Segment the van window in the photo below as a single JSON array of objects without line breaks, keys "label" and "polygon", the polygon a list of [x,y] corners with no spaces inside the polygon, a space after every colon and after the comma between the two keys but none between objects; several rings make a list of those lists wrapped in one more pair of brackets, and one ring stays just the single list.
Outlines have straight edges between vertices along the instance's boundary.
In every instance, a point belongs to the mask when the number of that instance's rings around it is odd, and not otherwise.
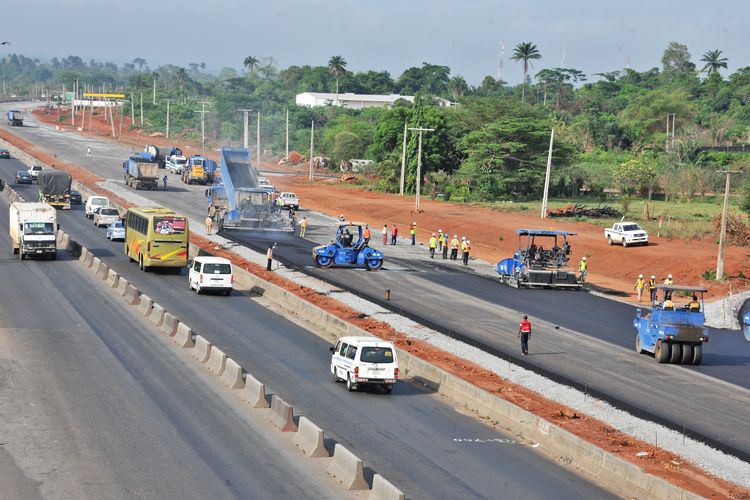
[{"label": "van window", "polygon": [[346,353],[348,348],[348,344],[344,343],[341,343],[340,345],[340,349],[339,354],[344,357],[346,356]]},{"label": "van window", "polygon": [[388,347],[363,347],[360,359],[362,362],[375,363],[393,363],[394,359],[392,349]]},{"label": "van window", "polygon": [[334,354],[335,353],[340,351],[341,342],[339,340],[339,343],[338,341],[334,350]]},{"label": "van window", "polygon": [[206,263],[203,268],[203,272],[207,274],[231,274],[231,268],[230,264],[216,263]]},{"label": "van window", "polygon": [[354,360],[356,358],[357,348],[357,347],[350,345],[346,354],[346,358]]},{"label": "van window", "polygon": [[195,261],[193,266],[193,270],[197,272],[200,272],[201,264],[199,261]]}]

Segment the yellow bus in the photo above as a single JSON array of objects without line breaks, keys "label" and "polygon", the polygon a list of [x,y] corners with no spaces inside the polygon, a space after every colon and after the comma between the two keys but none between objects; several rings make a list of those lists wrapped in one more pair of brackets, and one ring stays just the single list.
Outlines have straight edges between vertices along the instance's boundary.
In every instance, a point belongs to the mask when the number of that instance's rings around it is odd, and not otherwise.
[{"label": "yellow bus", "polygon": [[178,214],[169,209],[161,207],[135,207],[128,210],[124,219],[126,232],[124,248],[126,255],[133,261],[138,262],[140,269],[146,271],[153,267],[163,267],[180,268],[186,266],[188,257],[189,233],[187,217]]}]

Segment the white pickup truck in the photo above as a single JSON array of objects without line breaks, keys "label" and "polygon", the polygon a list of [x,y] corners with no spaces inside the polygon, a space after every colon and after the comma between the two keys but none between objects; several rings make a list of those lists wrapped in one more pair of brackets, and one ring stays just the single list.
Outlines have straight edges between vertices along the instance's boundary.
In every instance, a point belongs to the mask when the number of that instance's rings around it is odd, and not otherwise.
[{"label": "white pickup truck", "polygon": [[648,245],[648,233],[636,223],[632,222],[620,222],[614,224],[612,228],[605,229],[604,234],[609,245],[620,244],[624,247],[631,245]]}]

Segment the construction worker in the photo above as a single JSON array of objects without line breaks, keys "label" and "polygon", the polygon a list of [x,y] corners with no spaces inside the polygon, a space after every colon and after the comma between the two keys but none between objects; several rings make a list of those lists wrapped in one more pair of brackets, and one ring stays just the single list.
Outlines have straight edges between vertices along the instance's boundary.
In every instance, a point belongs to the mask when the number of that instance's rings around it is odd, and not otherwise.
[{"label": "construction worker", "polygon": [[398,233],[398,229],[397,227],[394,223],[392,227],[391,238],[391,245],[396,245],[397,241]]},{"label": "construction worker", "polygon": [[689,311],[694,312],[698,312],[700,311],[701,305],[695,293],[692,297],[691,301],[689,302],[687,308],[688,306]]},{"label": "construction worker", "polygon": [[89,145],[87,148],[87,155],[86,153],[87,158],[90,158],[92,155],[91,151],[91,147]]},{"label": "construction worker", "polygon": [[468,265],[469,258],[471,249],[471,245],[469,240],[466,240],[464,245],[463,254],[463,263],[464,265]]},{"label": "construction worker", "polygon": [[410,229],[411,243],[413,247],[416,243],[416,222],[413,222]]},{"label": "construction worker", "polygon": [[449,245],[448,237],[449,235],[447,230],[443,233],[444,239],[442,249],[442,257],[445,261],[448,257],[448,243]]},{"label": "construction worker", "polygon": [[385,224],[382,230],[382,232],[383,244],[386,245],[388,244],[388,228],[387,224]]},{"label": "construction worker", "polygon": [[444,235],[442,229],[439,229],[438,233],[437,244],[437,250],[440,254],[442,252],[442,248],[445,240],[444,239]]},{"label": "construction worker", "polygon": [[432,235],[430,239],[428,244],[430,256],[431,259],[434,258],[435,251],[437,246],[437,241],[436,234],[432,232]]},{"label": "construction worker", "polygon": [[586,256],[583,256],[579,264],[579,280],[582,284],[584,282],[586,277],[587,271],[587,260]]},{"label": "construction worker", "polygon": [[[668,274],[667,278],[663,281],[663,284],[667,286],[671,286],[673,283],[673,279],[672,274]],[[672,290],[665,290],[664,296],[665,300],[669,300],[671,301],[672,294]]]},{"label": "construction worker", "polygon": [[663,310],[674,310],[674,304],[672,300],[670,299],[666,299],[663,304]]},{"label": "construction worker", "polygon": [[641,303],[642,299],[643,290],[644,290],[646,283],[643,274],[639,274],[639,276],[636,282],[635,287],[637,294],[638,303]]},{"label": "construction worker", "polygon": [[451,241],[451,254],[450,259],[455,261],[457,258],[458,251],[459,245],[459,241],[456,234],[454,234],[453,238]]},{"label": "construction worker", "polygon": [[528,316],[524,314],[523,319],[520,323],[518,333],[516,337],[521,339],[521,348],[523,356],[528,354],[528,341],[531,335],[531,324],[528,320]]},{"label": "construction worker", "polygon": [[368,225],[365,225],[365,226],[363,233],[364,244],[368,245],[371,237],[371,233]]},{"label": "construction worker", "polygon": [[308,223],[306,216],[304,216],[300,224],[300,237],[304,239],[305,235]]},{"label": "construction worker", "polygon": [[650,302],[653,303],[656,299],[656,287],[657,281],[655,275],[651,275],[648,285],[649,292],[650,296]]},{"label": "construction worker", "polygon": [[205,223],[207,231],[207,235],[210,235],[212,231],[212,227],[213,223],[212,218],[209,216],[207,216],[205,220]]},{"label": "construction worker", "polygon": [[266,256],[267,258],[267,271],[272,271],[273,251],[275,244],[273,245],[269,245]]},{"label": "construction worker", "polygon": [[342,214],[340,214],[340,215],[337,222],[340,224],[344,224],[346,221],[345,216]]}]

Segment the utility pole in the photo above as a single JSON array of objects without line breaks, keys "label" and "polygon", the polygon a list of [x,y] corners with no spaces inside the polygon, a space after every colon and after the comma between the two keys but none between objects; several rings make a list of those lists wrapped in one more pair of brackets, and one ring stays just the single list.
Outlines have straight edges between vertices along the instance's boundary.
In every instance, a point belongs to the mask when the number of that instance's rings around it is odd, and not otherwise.
[{"label": "utility pole", "polygon": [[402,151],[400,181],[400,196],[404,196],[405,173],[406,163],[406,152],[407,140],[408,126],[408,122],[405,122],[403,140],[402,147]]},{"label": "utility pole", "polygon": [[156,105],[156,79],[154,76],[153,81],[153,105]]},{"label": "utility pole", "polygon": [[140,122],[141,128],[142,128],[144,124],[143,105],[143,95],[141,91],[140,96]]},{"label": "utility pole", "polygon": [[166,101],[167,105],[166,114],[166,127],[165,138],[169,139],[170,118],[170,101],[168,98]]},{"label": "utility pole", "polygon": [[118,141],[121,141],[122,135],[123,114],[124,108],[123,110],[124,105],[124,101],[120,101],[121,106],[119,108],[119,136]]},{"label": "utility pole", "polygon": [[717,258],[716,277],[716,281],[720,281],[724,275],[724,246],[726,235],[726,231],[728,207],[728,197],[730,185],[730,175],[734,173],[741,173],[738,171],[723,170],[718,172],[726,174],[726,180],[722,216],[720,236],[719,245],[719,249]]},{"label": "utility pole", "polygon": [[259,110],[257,113],[257,119],[256,142],[256,168],[260,171],[260,161],[261,157],[260,148],[260,120],[261,116]]},{"label": "utility pole", "polygon": [[73,100],[71,104],[72,115],[72,125],[75,126],[75,112],[76,114],[75,100],[77,96],[77,88],[78,80],[74,80],[73,91]]},{"label": "utility pole", "polygon": [[408,128],[408,130],[415,131],[419,132],[418,139],[418,157],[416,177],[416,187],[415,206],[415,210],[418,214],[420,207],[421,174],[422,150],[422,140],[423,132],[431,132],[436,129],[430,129],[418,127],[416,128]]},{"label": "utility pole", "polygon": [[244,140],[243,144],[245,149],[248,149],[249,145],[249,117],[249,113],[252,109],[241,108],[236,110],[244,112]]},{"label": "utility pole", "polygon": [[289,162],[289,111],[287,108],[286,113],[286,154],[285,158],[287,163]]},{"label": "utility pole", "polygon": [[313,181],[313,167],[314,145],[314,119],[311,123],[310,149],[309,170],[309,181]]},{"label": "utility pole", "polygon": [[676,113],[667,113],[666,136],[666,144],[665,148],[668,152],[674,146],[675,140],[675,131]]},{"label": "utility pole", "polygon": [[550,181],[552,160],[552,156],[554,136],[554,127],[551,131],[550,142],[547,161],[544,188],[542,205],[541,214],[542,219],[546,218],[547,214],[548,198],[548,194]]},{"label": "utility pole", "polygon": [[111,101],[107,100],[110,118],[111,125],[112,137],[114,140],[116,137],[114,120],[113,111],[113,101]]},{"label": "utility pole", "polygon": [[211,103],[204,101],[198,103],[202,105],[202,109],[199,111],[195,111],[201,114],[201,126],[202,146],[201,144],[202,150],[202,156],[205,156],[205,115],[208,111],[205,110],[205,105]]},{"label": "utility pole", "polygon": [[135,126],[134,111],[134,100],[132,94],[131,96],[130,102],[131,114],[131,126]]}]

